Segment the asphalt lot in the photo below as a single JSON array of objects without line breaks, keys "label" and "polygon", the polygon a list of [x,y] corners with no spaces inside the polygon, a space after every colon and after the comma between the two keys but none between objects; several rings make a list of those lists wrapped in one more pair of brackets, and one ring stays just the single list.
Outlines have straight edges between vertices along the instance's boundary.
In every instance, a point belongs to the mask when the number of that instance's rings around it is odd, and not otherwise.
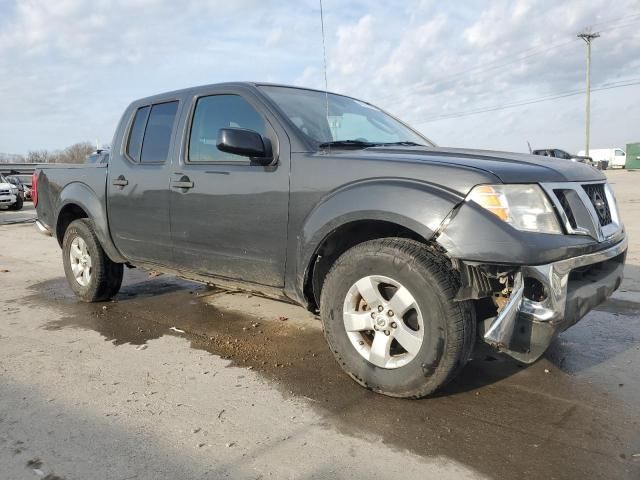
[{"label": "asphalt lot", "polygon": [[[416,478],[640,479],[640,188],[640,172],[608,171],[631,240],[625,281],[619,293],[557,339],[543,359],[528,367],[480,347],[460,377],[435,397],[418,401],[390,399],[363,390],[342,373],[325,346],[319,321],[300,308],[241,293],[226,293],[165,276],[152,277],[140,270],[127,270],[125,285],[113,302],[85,305],[75,300],[65,282],[57,242],[37,234],[32,224],[0,225],[0,478],[133,479],[186,478]],[[0,224],[19,213],[0,211]],[[21,215],[29,215],[30,202]]]},{"label": "asphalt lot", "polygon": [[31,201],[25,201],[22,209],[17,211],[11,210],[5,209],[7,208],[0,209],[0,226],[34,221],[36,217],[36,213]]}]

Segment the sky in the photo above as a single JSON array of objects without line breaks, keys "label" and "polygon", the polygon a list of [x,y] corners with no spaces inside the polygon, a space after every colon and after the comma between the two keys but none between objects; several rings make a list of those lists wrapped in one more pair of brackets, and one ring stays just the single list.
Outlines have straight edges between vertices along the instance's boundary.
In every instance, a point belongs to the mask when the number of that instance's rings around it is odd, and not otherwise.
[{"label": "sky", "polygon": [[[409,123],[439,145],[527,152],[527,141],[533,148],[556,147],[575,152],[584,148],[586,45],[574,35],[588,27],[602,35],[593,42],[592,87],[602,90],[592,92],[591,148],[607,148],[640,141],[640,84],[611,89],[625,83],[640,83],[640,0],[506,0],[453,2],[429,0],[323,0],[328,90],[368,100]],[[324,66],[319,1],[229,0],[55,0],[0,0],[0,152],[24,154],[31,150],[63,148],[80,140],[109,144],[123,109],[136,98],[195,85],[241,80],[274,82],[319,88],[324,88]]]}]

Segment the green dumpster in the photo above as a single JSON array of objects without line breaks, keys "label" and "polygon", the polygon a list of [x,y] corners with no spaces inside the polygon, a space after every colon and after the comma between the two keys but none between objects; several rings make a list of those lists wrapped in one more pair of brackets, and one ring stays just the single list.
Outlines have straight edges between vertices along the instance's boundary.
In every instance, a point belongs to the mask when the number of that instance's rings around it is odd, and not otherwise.
[{"label": "green dumpster", "polygon": [[626,154],[625,169],[640,169],[640,142],[636,143],[630,143],[626,145]]}]

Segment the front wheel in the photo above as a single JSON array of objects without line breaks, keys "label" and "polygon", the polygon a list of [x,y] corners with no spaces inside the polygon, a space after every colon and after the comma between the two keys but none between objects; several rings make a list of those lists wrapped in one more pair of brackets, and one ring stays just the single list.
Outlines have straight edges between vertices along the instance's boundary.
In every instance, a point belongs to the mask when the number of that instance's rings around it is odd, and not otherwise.
[{"label": "front wheel", "polygon": [[16,200],[16,202],[9,208],[17,211],[22,209],[23,207],[23,202],[24,204],[22,197],[19,195],[17,195]]},{"label": "front wheel", "polygon": [[107,300],[116,294],[120,288],[123,276],[123,264],[113,262],[104,252],[95,233],[92,220],[80,219],[72,222],[68,227],[63,238],[62,251],[63,261],[66,278],[71,288],[80,299],[86,302],[93,302]]},{"label": "front wheel", "polygon": [[470,302],[454,300],[460,282],[449,261],[441,252],[415,241],[397,238],[370,240],[349,250],[338,259],[327,276],[321,295],[321,313],[325,336],[338,363],[359,384],[376,392],[395,397],[418,398],[431,394],[455,376],[470,356],[475,338],[475,323]]}]

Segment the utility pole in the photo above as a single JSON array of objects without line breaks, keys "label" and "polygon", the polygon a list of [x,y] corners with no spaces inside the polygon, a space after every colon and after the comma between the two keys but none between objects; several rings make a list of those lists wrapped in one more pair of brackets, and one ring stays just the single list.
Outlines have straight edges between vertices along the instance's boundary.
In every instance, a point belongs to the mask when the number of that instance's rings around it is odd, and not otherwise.
[{"label": "utility pole", "polygon": [[585,31],[577,34],[577,38],[582,38],[585,42],[587,46],[587,57],[586,80],[586,104],[585,141],[585,156],[589,156],[590,130],[590,106],[591,74],[591,44],[594,39],[600,37],[600,33],[593,33],[589,31]]}]

